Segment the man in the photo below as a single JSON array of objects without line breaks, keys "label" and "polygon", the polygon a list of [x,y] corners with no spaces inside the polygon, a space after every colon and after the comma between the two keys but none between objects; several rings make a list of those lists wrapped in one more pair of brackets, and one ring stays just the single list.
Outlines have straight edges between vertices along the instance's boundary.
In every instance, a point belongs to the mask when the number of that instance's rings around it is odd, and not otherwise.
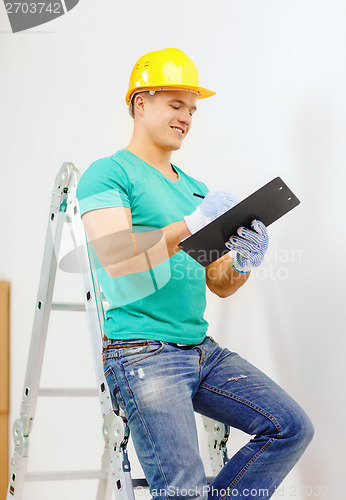
[{"label": "man", "polygon": [[[197,100],[211,96],[215,93],[200,86],[196,66],[185,53],[173,47],[145,54],[133,67],[126,99],[134,124],[133,136],[127,147],[93,163],[82,176],[77,191],[83,223],[95,251],[99,280],[110,305],[105,321],[104,362],[105,374],[115,405],[120,404],[127,417],[136,451],[153,496],[180,498],[188,494],[189,498],[222,498],[226,496],[241,498],[269,498],[303,453],[313,436],[313,425],[304,411],[282,388],[238,354],[220,346],[207,332],[208,323],[204,319],[206,286],[220,297],[228,297],[246,282],[252,269],[261,264],[268,245],[268,231],[260,221],[253,221],[251,230],[243,228],[225,244],[234,254],[228,253],[204,268],[178,247],[179,242],[200,229],[238,202],[231,192],[210,192],[204,183],[191,177],[170,162],[172,151],[179,149],[191,126]],[[208,489],[203,464],[199,453],[194,411],[255,436],[231,458]],[[205,197],[202,201],[192,193]]]}]

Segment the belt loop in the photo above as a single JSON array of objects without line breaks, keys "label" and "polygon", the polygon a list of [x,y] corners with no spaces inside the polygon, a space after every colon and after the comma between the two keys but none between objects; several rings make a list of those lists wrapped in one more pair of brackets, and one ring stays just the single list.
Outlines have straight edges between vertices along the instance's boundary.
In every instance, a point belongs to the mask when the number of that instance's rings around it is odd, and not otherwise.
[{"label": "belt loop", "polygon": [[102,353],[103,365],[105,365],[106,361],[106,355],[108,347],[108,345],[104,346],[103,345]]}]

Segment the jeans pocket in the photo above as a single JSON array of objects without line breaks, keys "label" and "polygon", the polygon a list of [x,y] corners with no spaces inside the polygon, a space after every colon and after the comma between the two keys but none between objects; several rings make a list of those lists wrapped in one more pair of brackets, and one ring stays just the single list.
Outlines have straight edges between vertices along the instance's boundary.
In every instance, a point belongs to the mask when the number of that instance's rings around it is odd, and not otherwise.
[{"label": "jeans pocket", "polygon": [[164,347],[164,343],[160,341],[152,340],[147,340],[145,345],[139,345],[125,348],[121,348],[118,353],[119,358],[124,367],[134,363],[141,361],[157,354],[162,351]]},{"label": "jeans pocket", "polygon": [[108,339],[103,342],[102,357],[103,355],[103,365],[105,366],[107,360],[116,357],[120,357],[125,350],[134,349],[146,346],[148,341],[145,339]]}]

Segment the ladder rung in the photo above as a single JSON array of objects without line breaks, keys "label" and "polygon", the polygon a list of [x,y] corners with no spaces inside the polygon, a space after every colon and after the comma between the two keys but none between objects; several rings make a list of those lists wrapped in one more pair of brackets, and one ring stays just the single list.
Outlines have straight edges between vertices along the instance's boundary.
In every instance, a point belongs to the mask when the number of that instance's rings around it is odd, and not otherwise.
[{"label": "ladder rung", "polygon": [[100,479],[104,478],[107,472],[100,470],[90,470],[88,471],[62,471],[40,472],[32,472],[26,474],[26,481],[44,481],[67,480],[92,479]]},{"label": "ladder rung", "polygon": [[44,397],[91,397],[98,396],[98,392],[96,388],[40,388],[37,395]]},{"label": "ladder rung", "polygon": [[85,311],[85,305],[81,303],[52,303],[51,305],[51,309],[53,310],[57,310],[76,311]]},{"label": "ladder rung", "polygon": [[[91,470],[89,471],[63,471],[41,472],[37,472],[27,473],[26,477],[26,481],[43,481],[66,480],[93,479],[104,478],[108,471],[96,470]],[[136,478],[131,480],[134,488],[141,487],[148,487],[148,484],[145,478]],[[207,479],[208,485],[216,478],[213,476],[208,476]]]},{"label": "ladder rung", "polygon": [[[87,309],[85,309],[85,305],[81,303],[52,303],[51,308],[52,310],[67,311],[79,311],[83,312]],[[109,305],[109,304],[105,298],[101,300],[103,301],[105,306]]]}]

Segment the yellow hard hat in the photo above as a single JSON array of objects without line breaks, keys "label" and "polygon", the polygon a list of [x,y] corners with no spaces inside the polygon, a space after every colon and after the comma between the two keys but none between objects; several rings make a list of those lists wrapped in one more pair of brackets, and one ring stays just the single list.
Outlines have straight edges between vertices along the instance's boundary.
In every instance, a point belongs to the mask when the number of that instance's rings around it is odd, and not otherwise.
[{"label": "yellow hard hat", "polygon": [[199,99],[208,97],[214,95],[215,92],[200,86],[197,69],[192,60],[182,51],[176,48],[168,48],[151,52],[144,55],[138,60],[133,69],[130,78],[128,91],[125,98],[128,106],[134,93],[145,90],[163,90],[176,89],[189,90],[197,93]]}]

